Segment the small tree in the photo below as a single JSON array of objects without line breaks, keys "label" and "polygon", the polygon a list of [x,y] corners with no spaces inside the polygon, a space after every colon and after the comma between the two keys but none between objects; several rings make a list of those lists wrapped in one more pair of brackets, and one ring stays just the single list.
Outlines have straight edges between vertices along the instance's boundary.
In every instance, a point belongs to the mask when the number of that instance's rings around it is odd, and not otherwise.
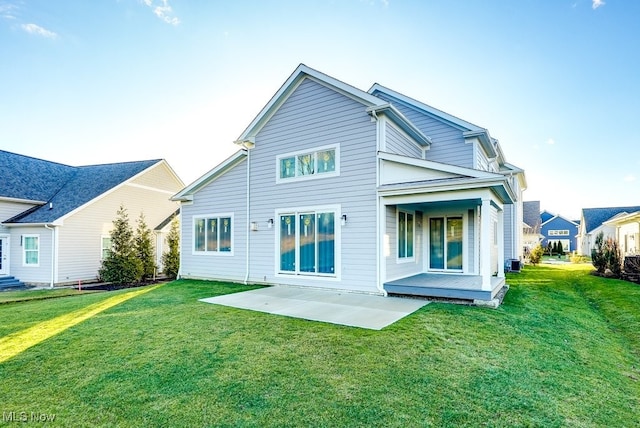
[{"label": "small tree", "polygon": [[164,272],[169,278],[174,279],[177,277],[180,265],[180,232],[179,234],[180,226],[178,218],[177,216],[172,219],[169,232],[166,238],[168,249],[162,256],[162,259],[164,267]]},{"label": "small tree", "polygon": [[551,255],[557,254],[559,253],[558,246],[558,241],[554,241],[552,245],[552,251]]},{"label": "small tree", "polygon": [[536,265],[541,261],[544,250],[541,244],[537,244],[531,251],[529,256],[529,260],[531,264]]},{"label": "small tree", "polygon": [[137,221],[137,227],[134,242],[135,251],[139,260],[141,261],[143,270],[142,271],[142,280],[154,277],[156,272],[157,267],[154,260],[154,248],[152,240],[152,233],[146,223],[144,214],[142,211]]},{"label": "small tree", "polygon": [[106,258],[102,261],[102,265],[99,271],[99,277],[104,281],[119,284],[125,284],[139,281],[142,275],[142,263],[138,258],[135,251],[133,240],[133,231],[129,223],[127,210],[121,205],[117,213],[116,220],[113,221],[114,228],[110,233],[112,248]]},{"label": "small tree", "polygon": [[607,267],[615,278],[620,278],[622,271],[622,261],[621,252],[617,240],[612,238],[608,238],[605,243],[604,256],[607,263]]},{"label": "small tree", "polygon": [[553,246],[551,241],[548,241],[546,248],[549,256],[552,256],[553,254]]},{"label": "small tree", "polygon": [[594,247],[591,252],[592,264],[596,269],[598,273],[603,274],[606,268],[607,262],[604,256],[604,233],[600,232],[595,239]]}]

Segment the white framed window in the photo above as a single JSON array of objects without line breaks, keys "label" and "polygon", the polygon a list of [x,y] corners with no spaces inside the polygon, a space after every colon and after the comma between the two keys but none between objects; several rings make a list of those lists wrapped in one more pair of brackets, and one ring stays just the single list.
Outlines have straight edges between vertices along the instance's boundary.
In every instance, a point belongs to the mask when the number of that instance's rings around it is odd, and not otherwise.
[{"label": "white framed window", "polygon": [[102,236],[101,239],[101,260],[105,260],[108,257],[112,250],[112,241],[110,236]]},{"label": "white framed window", "polygon": [[339,145],[330,145],[308,150],[284,154],[276,156],[276,183],[335,176],[339,175],[340,163]]},{"label": "white framed window", "polygon": [[30,234],[28,235],[23,235],[22,243],[23,251],[23,266],[39,267],[39,235],[35,234]]},{"label": "white framed window", "polygon": [[409,261],[414,260],[414,256],[415,250],[414,246],[415,238],[415,211],[397,210],[397,257],[398,261]]},{"label": "white framed window", "polygon": [[549,236],[569,236],[570,233],[569,230],[549,230],[548,232]]},{"label": "white framed window", "polygon": [[314,208],[283,210],[276,213],[277,219],[277,261],[276,272],[285,275],[303,275],[333,278],[337,278],[339,269],[339,242],[340,212],[338,207],[318,207]]},{"label": "white framed window", "polygon": [[193,216],[193,254],[228,255],[233,255],[233,214],[213,214],[202,216]]}]

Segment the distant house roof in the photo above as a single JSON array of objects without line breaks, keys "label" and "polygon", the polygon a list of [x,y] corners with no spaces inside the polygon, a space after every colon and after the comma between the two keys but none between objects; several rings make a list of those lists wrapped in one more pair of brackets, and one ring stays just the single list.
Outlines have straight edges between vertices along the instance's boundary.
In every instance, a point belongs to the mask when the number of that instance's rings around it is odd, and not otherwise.
[{"label": "distant house roof", "polygon": [[594,208],[584,208],[582,211],[582,218],[584,221],[584,226],[586,233],[589,233],[604,223],[604,222],[621,213],[632,213],[640,210],[640,206],[628,206],[624,207],[616,207]]},{"label": "distant house roof", "polygon": [[37,206],[5,221],[3,223],[37,224],[53,222],[161,161],[161,159],[75,167],[47,161],[0,150],[0,163],[3,173],[3,179],[0,184],[0,198],[14,199],[35,202]]},{"label": "distant house roof", "polygon": [[555,214],[548,212],[550,211],[545,210],[544,211],[540,213],[541,222],[544,223],[553,218],[554,216],[555,218]]},{"label": "distant house roof", "polygon": [[535,230],[539,230],[541,224],[540,209],[540,201],[523,201],[523,219],[524,223],[530,227]]}]

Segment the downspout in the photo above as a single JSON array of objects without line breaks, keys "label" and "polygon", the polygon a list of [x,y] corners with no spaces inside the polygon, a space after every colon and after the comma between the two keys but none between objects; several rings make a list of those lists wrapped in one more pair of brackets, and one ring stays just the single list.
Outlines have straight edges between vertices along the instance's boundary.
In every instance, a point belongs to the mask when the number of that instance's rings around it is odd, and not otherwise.
[{"label": "downspout", "polygon": [[51,251],[51,275],[50,288],[54,288],[55,274],[55,227],[50,227],[49,225],[45,224],[44,223],[44,227],[52,232],[51,239],[52,246]]},{"label": "downspout", "polygon": [[251,238],[250,215],[250,192],[251,188],[250,184],[251,160],[251,150],[247,148],[247,168],[246,201],[246,265],[246,272],[244,282],[247,286],[250,273],[250,249],[251,247],[250,242]]},{"label": "downspout", "polygon": [[251,234],[250,205],[250,192],[251,188],[250,184],[251,158],[251,150],[255,145],[254,139],[246,139],[244,140],[235,141],[235,144],[237,144],[244,148],[247,152],[247,161],[246,206],[246,263],[244,284],[247,285],[248,283],[250,272],[250,238]]}]

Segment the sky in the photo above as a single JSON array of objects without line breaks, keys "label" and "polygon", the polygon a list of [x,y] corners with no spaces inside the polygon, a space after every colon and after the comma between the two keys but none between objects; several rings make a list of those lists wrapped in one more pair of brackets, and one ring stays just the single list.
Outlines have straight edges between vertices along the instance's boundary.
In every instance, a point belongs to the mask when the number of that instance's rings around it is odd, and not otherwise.
[{"label": "sky", "polygon": [[523,199],[540,201],[541,208],[570,219],[579,219],[581,208],[640,205],[640,141],[635,125],[640,119],[640,2],[631,0],[296,0],[209,1],[167,0],[0,0],[0,149],[70,165],[82,165],[164,158],[187,185],[238,150],[233,143],[300,63],[367,91],[375,82],[486,129],[499,140],[507,161],[525,170],[528,186]]}]

